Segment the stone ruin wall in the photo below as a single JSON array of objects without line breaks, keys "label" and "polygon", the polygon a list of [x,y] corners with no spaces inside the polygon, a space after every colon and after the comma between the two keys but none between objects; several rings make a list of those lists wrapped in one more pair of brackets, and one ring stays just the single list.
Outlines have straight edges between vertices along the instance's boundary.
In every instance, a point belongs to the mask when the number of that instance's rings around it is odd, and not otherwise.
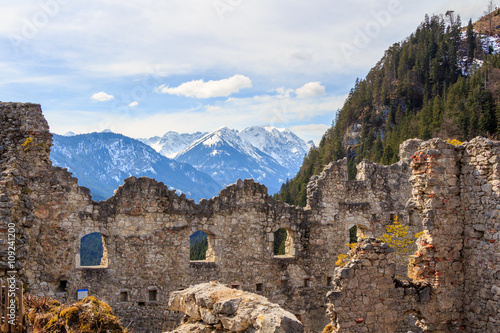
[{"label": "stone ruin wall", "polygon": [[409,281],[394,280],[394,266],[391,251],[373,239],[369,239],[360,243],[351,260],[344,268],[337,270],[332,291],[328,293],[328,310],[331,321],[328,332],[373,332],[377,331],[398,332],[448,332],[464,330],[468,332],[500,332],[500,270],[499,231],[500,191],[499,170],[500,143],[481,138],[477,138],[463,146],[455,147],[439,139],[421,143],[419,149],[412,157],[412,175],[409,179],[413,186],[411,199],[407,202],[407,209],[410,215],[417,215],[424,233],[417,242],[418,250],[410,259],[408,270]]},{"label": "stone ruin wall", "polygon": [[[163,184],[147,178],[130,178],[105,202],[92,202],[88,189],[78,186],[77,181],[64,169],[53,167],[49,159],[51,136],[39,106],[32,104],[0,103],[0,147],[1,157],[0,198],[0,239],[4,256],[6,225],[13,221],[18,227],[18,272],[31,291],[64,299],[76,296],[76,289],[85,288],[111,305],[124,324],[145,332],[171,328],[178,317],[166,309],[169,293],[197,284],[214,280],[252,292],[262,287],[260,294],[300,317],[308,332],[320,332],[327,323],[324,295],[333,288],[329,283],[341,271],[334,266],[338,253],[345,252],[349,227],[357,225],[364,235],[379,237],[395,215],[410,225],[412,232],[434,228],[426,233],[426,241],[446,244],[435,258],[446,258],[445,270],[458,270],[458,279],[447,287],[453,294],[444,294],[451,304],[445,315],[475,333],[499,319],[492,306],[498,307],[498,241],[498,204],[498,162],[498,143],[492,144],[488,152],[480,140],[463,148],[455,148],[441,141],[438,148],[448,150],[455,165],[450,169],[445,158],[441,169],[435,172],[455,175],[461,187],[435,185],[437,190],[443,189],[443,197],[452,197],[456,212],[425,208],[425,200],[407,200],[422,197],[431,189],[425,176],[419,186],[410,166],[410,158],[422,141],[408,140],[400,150],[401,162],[391,166],[383,166],[365,161],[358,166],[358,175],[355,181],[347,180],[347,160],[333,162],[308,185],[308,206],[304,208],[290,206],[269,197],[264,186],[247,179],[229,186],[216,197],[196,203],[174,193]],[[92,232],[102,233],[107,251],[107,267],[91,268],[78,267],[80,238]],[[203,229],[209,236],[214,260],[201,262],[189,262],[189,235]],[[286,227],[293,239],[292,256],[273,257],[273,231]],[[371,287],[379,287],[375,272],[391,272],[390,263],[381,259],[370,274]],[[459,225],[447,227],[451,234],[443,236],[435,221],[447,220],[452,215]],[[414,273],[427,279],[431,270],[416,259]],[[467,211],[456,213],[464,199],[468,200]],[[338,318],[346,314],[339,310],[332,310],[331,300],[328,308]],[[354,287],[354,283],[340,287],[335,279],[336,291]],[[418,315],[434,312],[423,305]],[[148,301],[151,292],[157,293],[157,301]],[[354,307],[361,302],[345,299]],[[386,312],[391,306],[386,302],[381,304]],[[122,293],[127,293],[127,301],[121,302]],[[482,263],[482,269],[476,269],[476,263]],[[353,327],[367,326],[367,322]],[[25,145],[29,137],[33,142]]]},{"label": "stone ruin wall", "polygon": [[462,255],[465,281],[463,302],[464,323],[471,332],[500,331],[500,206],[500,143],[487,140],[472,140],[462,152],[460,186],[462,204],[465,209],[464,216],[463,251]]}]

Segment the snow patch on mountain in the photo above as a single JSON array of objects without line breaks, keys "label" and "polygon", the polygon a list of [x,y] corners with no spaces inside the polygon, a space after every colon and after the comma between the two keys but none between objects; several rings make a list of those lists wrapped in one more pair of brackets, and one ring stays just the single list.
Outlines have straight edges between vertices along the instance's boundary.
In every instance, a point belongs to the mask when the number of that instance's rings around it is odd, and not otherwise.
[{"label": "snow patch on mountain", "polygon": [[178,133],[173,131],[169,131],[161,137],[157,136],[151,138],[137,139],[140,141],[150,146],[156,151],[165,157],[173,159],[177,154],[188,146],[194,141],[202,137],[207,133],[198,132],[190,134],[186,133]]},{"label": "snow patch on mountain", "polygon": [[239,137],[253,145],[255,147],[274,158],[278,163],[289,170],[291,176],[295,175],[299,170],[305,155],[309,150],[308,144],[288,129],[280,129],[269,126],[254,126],[245,129],[239,133]]},{"label": "snow patch on mountain", "polygon": [[[475,29],[474,31],[476,34],[478,43],[479,43],[478,47],[482,48],[483,52],[486,54],[493,53],[491,54],[496,54],[500,53],[500,37],[496,36],[489,36],[484,34],[478,33]],[[473,73],[483,66],[484,61],[479,59],[474,58],[471,63],[467,56],[462,56],[458,61],[458,66],[464,76],[469,76],[469,74]],[[467,34],[466,31],[461,31],[461,38],[464,42],[467,38]]]}]

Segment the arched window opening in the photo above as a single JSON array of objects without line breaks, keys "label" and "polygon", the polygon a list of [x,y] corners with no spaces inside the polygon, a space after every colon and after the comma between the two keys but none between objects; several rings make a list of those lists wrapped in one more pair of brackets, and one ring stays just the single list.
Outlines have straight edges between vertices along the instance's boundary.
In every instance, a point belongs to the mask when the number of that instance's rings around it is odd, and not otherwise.
[{"label": "arched window opening", "polygon": [[281,228],[274,232],[273,253],[275,257],[289,257],[295,255],[295,249],[292,235],[291,230],[285,228]]},{"label": "arched window opening", "polygon": [[215,255],[213,249],[213,237],[210,233],[206,233],[205,231],[200,230],[193,233],[190,237],[190,254],[189,261],[215,261]]},{"label": "arched window opening", "polygon": [[363,238],[366,236],[366,232],[367,228],[363,226],[359,225],[353,225],[349,230],[349,236],[348,234],[350,244],[355,244],[358,242],[358,238]]},{"label": "arched window opening", "polygon": [[357,243],[357,229],[358,229],[356,225],[355,225],[349,229],[349,243]]},{"label": "arched window opening", "polygon": [[86,235],[80,239],[80,266],[85,266],[89,267],[96,266],[101,266],[106,267],[108,263],[107,250],[105,244],[105,240],[103,236],[99,233],[96,232]]}]

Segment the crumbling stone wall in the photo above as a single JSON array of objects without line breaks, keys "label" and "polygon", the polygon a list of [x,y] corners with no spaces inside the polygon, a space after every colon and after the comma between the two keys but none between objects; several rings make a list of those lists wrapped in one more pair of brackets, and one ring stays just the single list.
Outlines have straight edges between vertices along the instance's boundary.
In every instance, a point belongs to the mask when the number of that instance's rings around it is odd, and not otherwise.
[{"label": "crumbling stone wall", "polygon": [[[169,190],[164,184],[145,178],[129,178],[108,201],[92,202],[88,189],[78,186],[76,179],[63,169],[52,167],[49,157],[51,137],[38,105],[3,103],[2,108],[5,120],[2,124],[2,145],[11,149],[3,155],[2,168],[9,167],[23,178],[22,184],[10,187],[25,196],[15,198],[19,211],[13,215],[20,221],[29,221],[27,226],[19,224],[24,234],[20,242],[26,245],[20,273],[33,292],[64,298],[74,297],[76,289],[85,289],[112,305],[118,315],[136,329],[153,330],[170,325],[177,318],[169,313],[166,302],[170,293],[194,284],[215,280],[249,291],[256,291],[290,310],[302,320],[307,331],[318,331],[326,324],[324,295],[328,291],[334,268],[331,263],[345,247],[348,227],[346,208],[350,218],[359,220],[362,215],[366,226],[371,228],[370,215],[366,215],[366,197],[357,191],[368,191],[376,211],[382,216],[383,207],[400,207],[402,193],[409,190],[408,185],[392,196],[387,193],[388,180],[376,170],[388,168],[378,166],[366,167],[365,180],[347,182],[345,161],[338,164],[343,172],[337,172],[337,163],[332,163],[317,181],[310,184],[309,205],[306,209],[290,206],[269,197],[265,187],[250,180],[240,181],[222,190],[218,196],[197,204]],[[106,246],[107,264],[99,267],[79,267],[79,250],[81,237],[94,232],[102,233]],[[189,235],[201,229],[208,234],[213,255],[203,262],[189,262]],[[285,227],[293,238],[291,256],[273,257],[273,232]],[[326,198],[329,193],[314,194],[334,184],[342,187],[335,190],[337,201]],[[392,175],[407,172],[404,166],[391,171]],[[37,129],[28,128],[22,124],[35,124]],[[22,145],[28,138],[32,143],[27,147]],[[358,198],[350,197],[357,192]]]},{"label": "crumbling stone wall", "polygon": [[[422,310],[428,304],[430,297],[430,287],[423,283],[406,283],[394,280],[395,268],[393,250],[386,244],[373,238],[367,238],[359,242],[351,254],[351,261],[342,268],[337,269],[333,289],[327,294],[328,306],[328,313],[331,323],[324,331],[329,332],[418,332],[420,328],[418,325],[425,325],[425,322],[414,323],[418,320],[422,320]],[[415,321],[408,321],[412,316]]]},{"label": "crumbling stone wall", "polygon": [[[419,296],[420,304],[397,301],[408,313],[424,320],[429,327],[464,327],[473,332],[498,323],[498,314],[492,307],[498,299],[498,225],[498,143],[492,143],[487,150],[483,138],[462,148],[456,148],[440,141],[409,140],[400,149],[401,162],[391,166],[383,166],[365,161],[359,165],[357,180],[347,180],[347,160],[333,162],[308,184],[308,205],[304,208],[290,206],[269,197],[265,187],[248,179],[226,187],[217,197],[195,203],[171,191],[163,184],[151,179],[130,177],[107,202],[93,202],[87,188],[78,186],[77,180],[64,169],[53,167],[49,159],[51,139],[47,124],[38,105],[30,104],[0,103],[0,145],[2,173],[0,179],[0,254],[5,256],[6,224],[13,222],[17,227],[18,274],[33,292],[62,298],[76,297],[76,289],[85,289],[109,303],[126,326],[130,324],[136,331],[154,331],[171,328],[178,317],[167,309],[167,299],[172,292],[200,283],[216,280],[236,288],[261,294],[296,315],[303,323],[306,332],[319,332],[327,323],[324,295],[333,288],[334,263],[339,253],[345,252],[349,228],[356,224],[367,237],[379,237],[394,216],[398,216],[416,231],[425,230],[419,248],[421,255],[412,262],[411,275],[421,284],[433,288],[430,299]],[[97,231],[104,236],[107,258],[100,267],[79,267],[79,250],[81,237]],[[373,269],[364,271],[353,267],[353,272],[372,277],[371,288],[386,288],[389,295],[390,258],[369,259]],[[189,262],[189,235],[203,229],[209,236],[211,254],[206,261]],[[273,232],[285,227],[293,239],[293,250],[289,256],[273,256]],[[402,286],[391,300],[407,294],[413,296],[422,290]],[[357,284],[337,282],[335,286],[341,293]],[[476,259],[486,266],[476,272],[472,272]],[[359,255],[387,256],[385,252],[368,252]],[[365,321],[352,327],[361,327],[371,322],[367,316]],[[382,310],[389,310],[391,305],[381,301]],[[350,301],[349,310],[354,312],[357,302]],[[437,300],[447,306],[437,311]],[[346,314],[337,308],[337,319]],[[420,145],[422,154],[412,155]],[[465,196],[463,186],[473,186],[468,191]],[[445,324],[435,324],[433,320],[444,320]],[[390,325],[405,326],[397,320]],[[462,208],[466,201],[468,210]]]},{"label": "crumbling stone wall", "polygon": [[500,199],[500,143],[484,139],[474,139],[466,145],[462,152],[460,183],[461,203],[464,208],[464,233],[462,262],[455,264],[458,266],[463,265],[463,274],[465,281],[463,303],[464,324],[470,332],[500,332]]},{"label": "crumbling stone wall", "polygon": [[420,226],[411,219],[406,210],[406,203],[411,194],[411,185],[409,181],[410,173],[410,157],[417,148],[421,140],[409,140],[403,144],[400,150],[401,162],[388,166],[380,165],[367,160],[362,161],[357,167],[357,173],[356,180],[348,181],[347,158],[333,162],[326,166],[320,175],[312,177],[308,187],[308,209],[314,211],[317,221],[324,225],[333,225],[336,230],[334,244],[338,243],[337,235],[342,233],[344,244],[349,243],[349,229],[353,226],[358,226],[358,233],[362,236],[375,236],[380,237],[386,230],[386,226],[392,223],[396,217],[405,222],[409,227],[409,232],[414,234],[422,230]]},{"label": "crumbling stone wall", "polygon": [[[418,241],[418,249],[410,260],[407,282],[394,279],[391,260],[385,253],[375,246],[371,240],[360,244],[354,253],[352,261],[343,269],[337,270],[334,291],[329,293],[329,311],[332,322],[330,326],[331,332],[363,332],[384,331],[405,332],[418,330],[424,332],[449,332],[457,330],[465,330],[469,332],[498,332],[500,320],[497,291],[499,283],[499,255],[497,242],[498,236],[498,218],[499,200],[498,163],[499,143],[478,137],[464,146],[456,147],[439,139],[435,139],[421,143],[419,149],[412,157],[412,196],[407,205],[410,214],[417,215],[422,224],[423,234]],[[367,302],[347,302],[360,293],[368,297]],[[419,325],[404,318],[411,315]],[[362,281],[370,281],[369,287]],[[482,268],[484,263],[487,269]]]}]

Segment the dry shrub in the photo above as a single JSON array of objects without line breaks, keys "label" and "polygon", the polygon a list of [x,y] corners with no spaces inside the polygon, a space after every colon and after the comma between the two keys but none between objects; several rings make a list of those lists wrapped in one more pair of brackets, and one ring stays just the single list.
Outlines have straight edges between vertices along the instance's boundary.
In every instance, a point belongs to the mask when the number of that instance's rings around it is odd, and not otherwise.
[{"label": "dry shrub", "polygon": [[33,333],[103,333],[130,333],[120,325],[119,321],[114,315],[110,306],[104,302],[99,301],[96,297],[92,296],[87,297],[81,301],[70,305],[61,305],[59,302],[46,297],[38,297],[27,294],[24,298],[24,304],[26,309],[28,325],[31,326]]}]

